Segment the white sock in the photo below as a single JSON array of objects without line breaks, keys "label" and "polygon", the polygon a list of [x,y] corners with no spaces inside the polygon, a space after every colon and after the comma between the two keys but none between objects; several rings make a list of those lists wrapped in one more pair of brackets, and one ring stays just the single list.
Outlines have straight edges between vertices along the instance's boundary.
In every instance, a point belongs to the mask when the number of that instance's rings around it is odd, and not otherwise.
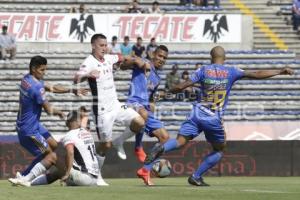
[{"label": "white sock", "polygon": [[48,182],[46,174],[43,174],[39,176],[32,180],[31,183],[32,187],[34,185],[44,185],[48,184]]},{"label": "white sock", "polygon": [[126,127],[123,133],[123,135],[122,133],[119,137],[115,138],[113,142],[112,142],[114,146],[120,145],[124,143],[126,140],[135,135],[135,133],[131,131],[129,127]]},{"label": "white sock", "polygon": [[29,174],[23,177],[24,180],[28,181],[32,181],[33,179],[46,172],[46,169],[44,165],[40,162],[36,164],[31,170]]},{"label": "white sock", "polygon": [[98,161],[99,167],[99,171],[101,175],[101,171],[104,163],[105,157],[104,155],[103,157],[97,154],[96,156]]}]

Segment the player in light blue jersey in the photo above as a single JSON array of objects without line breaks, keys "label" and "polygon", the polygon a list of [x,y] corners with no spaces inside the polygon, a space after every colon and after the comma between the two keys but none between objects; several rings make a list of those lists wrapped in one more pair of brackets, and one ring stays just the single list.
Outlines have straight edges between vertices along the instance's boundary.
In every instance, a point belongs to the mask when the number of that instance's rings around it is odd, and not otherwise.
[{"label": "player in light blue jersey", "polygon": [[223,48],[218,45],[211,50],[211,60],[212,64],[202,67],[194,72],[187,81],[183,82],[171,89],[171,92],[177,93],[190,86],[200,85],[201,93],[201,98],[193,106],[193,108],[187,120],[182,124],[176,139],[170,139],[162,145],[156,146],[146,157],[144,166],[152,166],[153,162],[162,154],[184,146],[189,141],[196,137],[202,132],[204,132],[207,141],[212,145],[213,151],[205,157],[196,171],[188,179],[189,184],[197,186],[208,186],[208,184],[204,182],[202,176],[206,172],[220,161],[223,155],[223,151],[226,145],[226,137],[223,125],[222,116],[226,108],[228,102],[228,98],[231,88],[236,81],[243,78],[258,79],[262,79],[272,77],[278,75],[293,75],[293,70],[289,68],[284,68],[277,70],[269,70],[245,71],[235,67],[224,66],[225,56],[225,52]]},{"label": "player in light blue jersey", "polygon": [[46,91],[54,93],[68,93],[72,92],[77,95],[86,94],[88,90],[84,89],[74,89],[68,88],[58,85],[53,86],[47,83],[44,83],[43,78],[46,72],[47,66],[47,59],[41,56],[35,56],[31,58],[29,66],[29,74],[26,74],[21,81],[20,89],[19,110],[16,123],[17,127],[16,128],[20,144],[36,158],[33,161],[29,166],[22,174],[17,174],[17,178],[23,176],[31,176],[39,171],[43,171],[44,170],[55,162],[56,156],[54,152],[57,146],[57,142],[50,134],[46,128],[39,121],[41,116],[42,108],[49,114],[58,116],[63,119],[65,114],[62,111],[55,108],[47,101],[45,94]]},{"label": "player in light blue jersey", "polygon": [[[134,108],[146,121],[145,129],[140,132],[136,137],[136,142],[135,151],[136,155],[141,162],[144,162],[145,158],[145,154],[142,148],[141,144],[142,136],[144,132],[151,137],[156,137],[160,143],[163,143],[169,139],[169,135],[163,126],[162,122],[154,117],[154,100],[153,96],[157,90],[161,79],[157,71],[162,68],[165,63],[168,56],[168,49],[165,45],[161,45],[156,48],[153,54],[153,58],[149,61],[150,60],[144,60],[139,58],[135,58],[137,64],[133,65],[125,62],[120,68],[124,70],[128,69],[132,69],[132,75],[131,84],[127,101],[127,105]],[[138,170],[137,175],[142,178],[147,185],[151,185],[153,184],[150,180],[150,174],[149,170]],[[119,137],[114,141],[114,145],[120,147],[127,138]],[[126,159],[126,155],[123,148],[118,148],[118,154],[121,158]]]}]

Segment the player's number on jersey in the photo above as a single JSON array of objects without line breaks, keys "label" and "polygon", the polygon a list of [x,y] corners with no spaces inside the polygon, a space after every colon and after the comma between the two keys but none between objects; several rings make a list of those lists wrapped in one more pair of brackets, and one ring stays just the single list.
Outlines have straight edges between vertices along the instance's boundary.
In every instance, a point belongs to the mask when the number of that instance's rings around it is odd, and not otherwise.
[{"label": "player's number on jersey", "polygon": [[125,110],[129,107],[126,105],[121,105],[121,108]]},{"label": "player's number on jersey", "polygon": [[226,94],[226,90],[220,90],[218,91],[210,91],[208,94],[209,98],[207,100],[211,102],[212,101],[214,105],[212,109],[216,109],[223,106],[224,104],[224,102]]},{"label": "player's number on jersey", "polygon": [[96,151],[95,146],[93,143],[92,145],[88,145],[88,149],[91,155],[93,162],[96,156]]}]

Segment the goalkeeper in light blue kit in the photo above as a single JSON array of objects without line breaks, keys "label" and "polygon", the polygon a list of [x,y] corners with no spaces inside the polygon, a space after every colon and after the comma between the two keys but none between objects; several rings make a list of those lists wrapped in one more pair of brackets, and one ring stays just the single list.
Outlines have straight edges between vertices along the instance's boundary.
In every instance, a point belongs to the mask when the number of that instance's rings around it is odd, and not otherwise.
[{"label": "goalkeeper in light blue kit", "polygon": [[200,85],[201,92],[201,96],[196,103],[194,103],[192,110],[186,121],[182,124],[176,139],[170,139],[162,145],[156,145],[146,157],[144,168],[151,169],[151,167],[157,158],[164,153],[174,150],[183,146],[189,141],[198,136],[202,132],[204,132],[206,139],[212,146],[213,151],[205,157],[198,168],[188,179],[189,184],[197,186],[210,186],[204,182],[202,177],[204,173],[217,164],[221,160],[226,143],[226,137],[222,117],[226,108],[230,91],[234,83],[242,78],[261,79],[272,77],[278,75],[291,75],[294,73],[292,69],[288,68],[284,68],[276,70],[245,71],[235,67],[224,66],[225,56],[225,52],[223,48],[218,45],[211,50],[211,64],[200,68],[193,73],[188,80],[172,88],[171,91],[175,93],[181,91],[189,86]]}]

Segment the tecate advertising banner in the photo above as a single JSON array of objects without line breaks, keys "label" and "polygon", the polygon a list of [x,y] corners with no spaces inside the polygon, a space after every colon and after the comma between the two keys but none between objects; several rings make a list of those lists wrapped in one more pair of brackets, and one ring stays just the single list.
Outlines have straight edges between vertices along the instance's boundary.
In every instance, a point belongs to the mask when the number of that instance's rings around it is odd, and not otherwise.
[{"label": "tecate advertising banner", "polygon": [[132,40],[139,36],[145,41],[149,41],[154,36],[158,42],[173,43],[227,43],[241,43],[241,26],[242,22],[241,15],[205,14],[190,15],[186,14],[155,15],[143,14],[59,14],[22,13],[0,13],[0,27],[4,24],[8,26],[8,32],[14,35],[18,42],[89,42],[92,35],[96,33],[102,33],[110,40],[113,35],[117,36],[121,42],[124,36],[129,36]]}]

